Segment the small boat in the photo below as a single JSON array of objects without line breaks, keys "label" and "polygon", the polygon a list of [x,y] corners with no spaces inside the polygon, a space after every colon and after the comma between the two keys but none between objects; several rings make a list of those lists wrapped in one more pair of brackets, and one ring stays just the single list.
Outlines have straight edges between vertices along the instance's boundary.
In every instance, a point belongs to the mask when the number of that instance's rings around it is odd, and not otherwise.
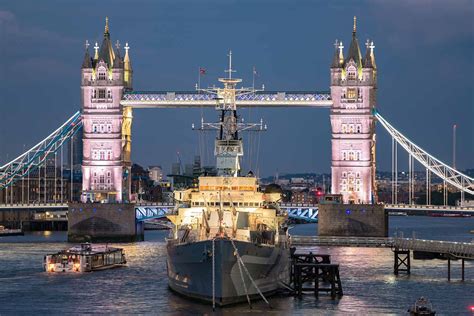
[{"label": "small boat", "polygon": [[89,243],[85,243],[78,246],[73,247],[53,254],[49,254],[44,257],[44,268],[46,272],[88,272],[118,267],[126,264],[125,254],[122,248],[109,247],[108,245],[93,245]]},{"label": "small boat", "polygon": [[408,311],[411,315],[415,316],[424,315],[422,316],[429,315],[435,315],[436,313],[437,312],[433,310],[431,303],[428,299],[424,297],[420,297],[415,303]]},{"label": "small boat", "polygon": [[22,229],[8,229],[6,228],[2,225],[0,225],[0,237],[5,236],[15,236],[24,235]]}]

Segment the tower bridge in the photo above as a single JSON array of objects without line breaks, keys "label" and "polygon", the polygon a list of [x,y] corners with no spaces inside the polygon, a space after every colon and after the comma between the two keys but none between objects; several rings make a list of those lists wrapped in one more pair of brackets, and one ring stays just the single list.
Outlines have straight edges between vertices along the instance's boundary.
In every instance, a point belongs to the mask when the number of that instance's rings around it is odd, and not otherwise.
[{"label": "tower bridge", "polygon": [[[38,169],[37,191],[38,195],[37,203],[53,202],[62,205],[68,200],[63,197],[63,191],[56,193],[57,181],[55,176],[54,201],[47,201],[46,180],[42,185],[41,168],[46,169],[47,158],[53,158],[55,165],[65,142],[73,138],[82,127],[83,156],[82,173],[82,202],[130,202],[131,147],[133,110],[152,108],[195,108],[219,106],[219,97],[225,98],[227,92],[218,90],[217,95],[203,91],[142,91],[133,89],[133,72],[128,43],[121,49],[118,42],[114,49],[107,20],[101,45],[95,44],[92,56],[87,41],[81,71],[81,84],[82,104],[80,113],[76,113],[55,131],[26,152],[0,167],[0,191],[4,191],[2,204],[6,208],[13,203],[12,184],[28,182],[28,192],[33,169]],[[260,91],[236,96],[236,107],[284,107],[288,108],[299,107],[326,108],[330,110],[332,154],[331,172],[332,176],[331,193],[341,195],[345,203],[376,203],[377,184],[375,180],[376,154],[376,121],[392,136],[392,205],[399,205],[397,198],[397,150],[399,146],[407,152],[412,173],[414,161],[418,161],[427,171],[427,189],[432,173],[442,179],[447,204],[447,184],[454,186],[464,197],[464,193],[474,194],[474,179],[449,166],[425,151],[400,132],[376,111],[377,71],[373,41],[366,40],[366,54],[362,55],[357,36],[355,19],[349,48],[345,53],[343,43],[336,40],[330,71],[330,91]],[[316,210],[309,206],[300,211],[292,211],[296,217],[307,211],[305,216],[314,217]],[[414,203],[413,176],[409,176],[410,204]],[[22,192],[21,205],[30,205],[32,200]],[[431,204],[427,196],[427,205]]]}]

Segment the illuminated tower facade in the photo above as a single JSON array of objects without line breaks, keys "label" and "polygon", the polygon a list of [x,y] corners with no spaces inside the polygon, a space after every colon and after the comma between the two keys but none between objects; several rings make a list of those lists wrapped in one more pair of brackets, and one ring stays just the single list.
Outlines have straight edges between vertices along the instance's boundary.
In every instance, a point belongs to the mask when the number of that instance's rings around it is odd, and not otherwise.
[{"label": "illuminated tower facade", "polygon": [[366,55],[362,57],[356,34],[356,19],[354,16],[354,24],[351,43],[345,57],[343,51],[344,45],[336,40],[335,51],[331,67],[331,95],[333,102],[330,115],[332,134],[332,194],[342,194],[345,203],[374,203],[376,190],[375,173],[375,119],[371,111],[376,106],[377,71],[375,61],[373,42],[366,41]]},{"label": "illuminated tower facade", "polygon": [[83,176],[82,191],[82,201],[100,201],[119,202],[128,200],[130,191],[129,178],[129,166],[124,161],[122,131],[124,116],[120,102],[124,89],[131,89],[131,82],[132,72],[130,60],[128,53],[128,43],[125,47],[125,55],[123,59],[120,54],[120,48],[118,40],[114,51],[110,37],[108,22],[107,18],[101,47],[96,43],[94,47],[94,57],[90,56],[87,41],[84,60],[82,65],[81,76],[83,135],[83,157],[82,172]]}]

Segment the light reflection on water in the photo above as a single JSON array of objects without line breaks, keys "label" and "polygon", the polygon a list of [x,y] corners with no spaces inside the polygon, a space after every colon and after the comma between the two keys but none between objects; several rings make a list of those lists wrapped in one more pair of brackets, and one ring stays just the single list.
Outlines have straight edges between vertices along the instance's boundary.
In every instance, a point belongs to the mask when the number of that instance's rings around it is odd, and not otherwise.
[{"label": "light reflection on water", "polygon": [[[66,232],[38,232],[21,236],[0,238],[0,314],[26,314],[31,312],[55,314],[63,313],[76,314],[91,313],[154,314],[158,313],[176,315],[212,314],[212,309],[207,305],[186,300],[168,290],[165,264],[166,254],[164,239],[166,231],[151,231],[146,233],[146,241],[141,243],[115,245],[125,248],[128,264],[125,268],[80,274],[47,274],[42,271],[42,261],[44,254],[66,248]],[[403,274],[397,277],[393,275],[393,254],[390,249],[378,248],[335,248],[318,247],[310,249],[314,252],[330,254],[333,262],[339,263],[344,295],[342,299],[333,301],[323,294],[317,301],[311,294],[300,300],[290,297],[274,297],[270,299],[273,309],[269,310],[264,302],[255,302],[252,311],[244,304],[218,310],[216,314],[236,315],[248,314],[293,315],[308,315],[316,313],[335,315],[358,314],[403,314],[418,296],[428,296],[439,314],[466,314],[468,306],[474,304],[474,264],[466,261],[466,282],[460,282],[460,262],[452,261],[452,282],[447,282],[447,262],[439,260],[426,261],[412,260],[412,273],[409,277]],[[423,217],[391,217],[391,235],[396,227],[410,237],[414,229],[418,237],[424,238],[469,241],[474,236],[469,234],[469,230],[474,229],[474,219],[429,218]],[[316,226],[307,224],[295,227],[291,232],[295,234],[315,234]]]}]

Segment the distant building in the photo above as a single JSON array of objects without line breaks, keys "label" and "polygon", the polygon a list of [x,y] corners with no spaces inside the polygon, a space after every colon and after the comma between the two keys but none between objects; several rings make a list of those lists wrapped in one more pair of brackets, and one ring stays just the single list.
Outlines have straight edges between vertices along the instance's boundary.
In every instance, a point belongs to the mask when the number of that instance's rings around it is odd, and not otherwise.
[{"label": "distant building", "polygon": [[149,174],[149,178],[156,184],[160,183],[163,179],[163,174],[162,167],[160,166],[149,166],[148,170]]},{"label": "distant building", "polygon": [[181,175],[181,164],[179,163],[172,163],[171,172],[172,175]]},{"label": "distant building", "polygon": [[315,204],[318,202],[315,193],[311,190],[307,188],[305,189],[296,191],[292,191],[291,198],[291,203],[300,204]]}]

